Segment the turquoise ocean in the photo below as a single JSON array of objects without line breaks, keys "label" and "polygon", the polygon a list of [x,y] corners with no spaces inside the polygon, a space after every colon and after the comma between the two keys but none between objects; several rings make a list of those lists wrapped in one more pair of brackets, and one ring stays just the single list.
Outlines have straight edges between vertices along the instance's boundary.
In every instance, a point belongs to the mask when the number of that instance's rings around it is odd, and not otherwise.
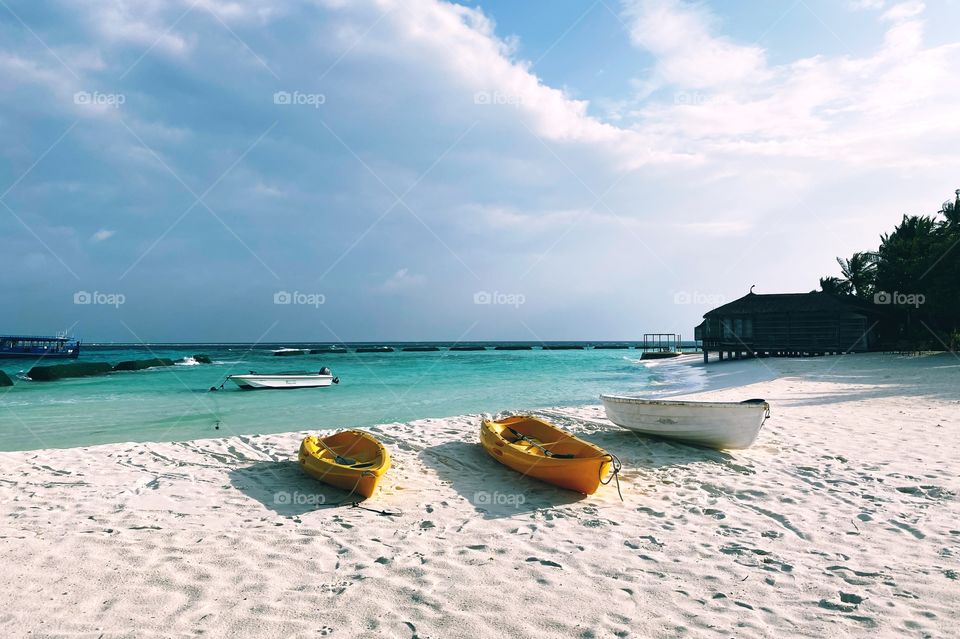
[{"label": "turquoise ocean", "polygon": [[[694,391],[704,384],[699,368],[667,360],[640,362],[640,350],[546,350],[496,351],[467,351],[403,352],[404,344],[392,344],[396,352],[366,353],[345,352],[286,357],[273,356],[273,348],[302,345],[258,345],[171,344],[165,345],[84,345],[80,361],[121,361],[161,357],[184,361],[176,366],[49,382],[31,382],[23,375],[35,363],[28,360],[0,361],[0,368],[14,378],[15,386],[0,389],[0,451],[71,447],[130,441],[171,441],[300,430],[354,427],[473,413],[519,410],[597,403],[599,393],[650,395]],[[209,392],[230,374],[299,370],[316,371],[329,366],[341,384],[319,389],[241,391],[228,382],[220,392]],[[210,355],[213,364],[195,364],[190,357],[198,352]]]}]

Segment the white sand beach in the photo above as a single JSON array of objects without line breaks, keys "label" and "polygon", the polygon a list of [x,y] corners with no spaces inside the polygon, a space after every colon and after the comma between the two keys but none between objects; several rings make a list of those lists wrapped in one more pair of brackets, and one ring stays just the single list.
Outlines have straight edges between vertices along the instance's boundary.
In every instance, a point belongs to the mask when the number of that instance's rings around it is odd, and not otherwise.
[{"label": "white sand beach", "polygon": [[766,380],[697,394],[719,400],[766,397],[773,413],[752,449],[724,453],[647,439],[606,424],[601,406],[539,412],[622,458],[622,503],[613,484],[586,498],[520,476],[490,459],[477,443],[478,416],[474,415],[369,428],[391,449],[394,463],[378,494],[364,505],[403,512],[395,517],[350,507],[317,508],[344,496],[303,475],[295,460],[302,432],[158,444],[124,444],[0,454],[0,626],[3,637],[507,637],[739,637],[956,636],[960,613],[960,360],[950,354],[915,357],[872,354],[795,360],[774,359],[710,364],[706,373],[718,389],[731,376]]}]

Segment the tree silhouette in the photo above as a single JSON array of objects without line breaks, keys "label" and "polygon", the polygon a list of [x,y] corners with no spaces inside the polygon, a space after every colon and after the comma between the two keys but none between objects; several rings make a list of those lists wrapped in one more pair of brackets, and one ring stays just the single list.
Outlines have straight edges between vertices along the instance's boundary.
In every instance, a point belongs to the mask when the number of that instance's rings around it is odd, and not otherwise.
[{"label": "tree silhouette", "polygon": [[877,254],[870,252],[855,252],[849,259],[837,258],[844,280],[848,285],[852,293],[858,297],[865,298],[872,296],[874,289],[877,267]]},{"label": "tree silhouette", "polygon": [[852,294],[869,301],[875,293],[887,293],[874,300],[885,305],[878,308],[883,338],[889,344],[906,342],[923,347],[942,348],[956,348],[960,341],[960,189],[956,189],[954,200],[944,202],[936,216],[906,214],[890,233],[881,235],[877,252],[856,252],[849,259],[837,258],[842,274],[841,278],[831,276],[820,278],[820,290],[836,295]]}]

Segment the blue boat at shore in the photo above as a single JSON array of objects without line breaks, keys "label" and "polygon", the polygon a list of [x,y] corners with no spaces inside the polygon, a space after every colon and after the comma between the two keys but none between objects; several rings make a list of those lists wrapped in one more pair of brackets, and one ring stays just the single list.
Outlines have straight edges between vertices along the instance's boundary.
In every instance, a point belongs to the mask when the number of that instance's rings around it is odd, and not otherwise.
[{"label": "blue boat at shore", "polygon": [[49,336],[34,336],[0,335],[0,360],[17,359],[77,359],[80,353],[80,340],[65,335]]}]

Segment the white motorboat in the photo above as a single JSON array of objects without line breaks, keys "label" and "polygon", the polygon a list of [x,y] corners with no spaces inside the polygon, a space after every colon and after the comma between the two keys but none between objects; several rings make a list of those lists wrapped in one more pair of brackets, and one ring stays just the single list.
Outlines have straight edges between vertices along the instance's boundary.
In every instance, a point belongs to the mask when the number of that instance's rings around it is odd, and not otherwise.
[{"label": "white motorboat", "polygon": [[243,389],[281,389],[326,387],[339,383],[339,378],[333,376],[329,368],[324,368],[316,373],[303,371],[283,372],[262,374],[252,371],[248,374],[230,375],[227,379]]},{"label": "white motorboat", "polygon": [[601,395],[608,419],[616,425],[646,435],[677,440],[697,445],[718,449],[741,449],[749,447],[756,439],[763,424],[770,414],[768,402],[761,399],[753,399],[740,402],[707,402],[646,399],[608,395]]}]

